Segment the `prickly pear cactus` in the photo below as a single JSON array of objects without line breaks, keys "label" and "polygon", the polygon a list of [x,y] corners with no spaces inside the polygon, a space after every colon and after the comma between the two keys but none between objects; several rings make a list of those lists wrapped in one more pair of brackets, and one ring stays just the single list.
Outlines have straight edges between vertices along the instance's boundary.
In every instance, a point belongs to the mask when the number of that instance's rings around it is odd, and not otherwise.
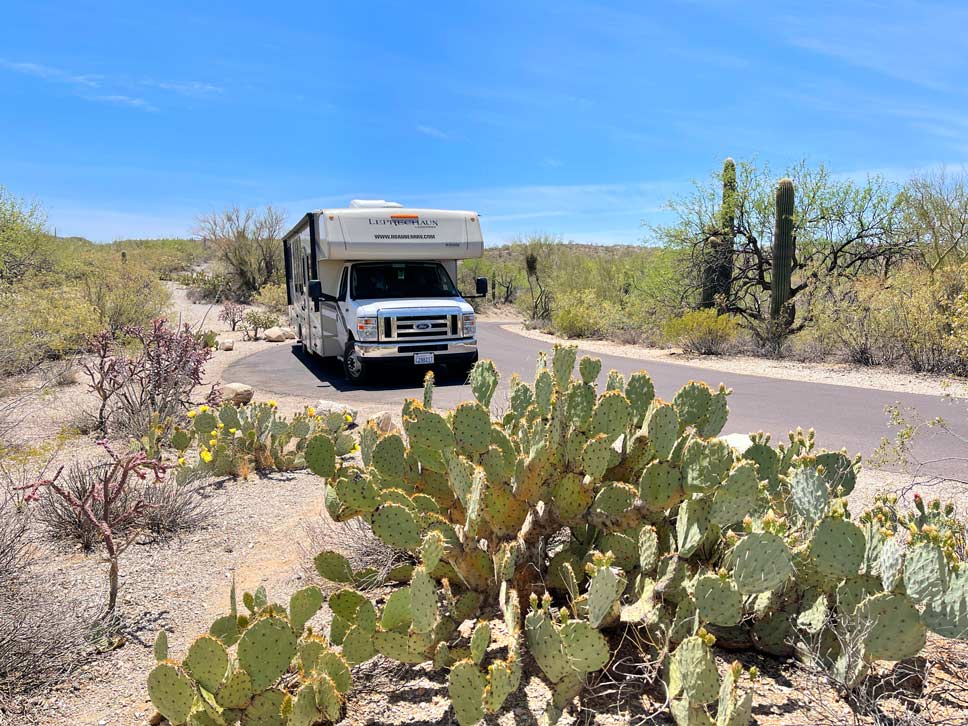
[{"label": "prickly pear cactus", "polygon": [[314,564],[333,589],[326,605],[333,616],[327,639],[306,628],[323,599],[311,590],[292,596],[289,609],[267,603],[263,592],[245,599],[253,615],[221,617],[181,662],[169,661],[162,645],[149,685],[157,709],[178,724],[217,703],[223,721],[311,724],[338,718],[351,667],[378,657],[445,670],[456,721],[466,726],[502,710],[519,688],[525,648],[552,692],[546,715],[553,722],[580,694],[588,676],[610,666],[624,628],[636,631],[633,642],[666,643],[663,673],[671,716],[680,724],[746,724],[755,703],[755,672],[717,666],[717,637],[783,657],[810,643],[824,642],[832,670],[854,661],[853,673],[862,678],[871,662],[907,658],[922,649],[928,629],[944,637],[968,638],[968,575],[955,554],[964,548],[964,534],[950,508],[917,500],[912,512],[883,497],[859,517],[852,516],[843,497],[855,484],[858,462],[842,452],[816,451],[813,433],[799,430],[777,445],[759,433],[740,451],[719,437],[728,419],[728,390],[690,381],[668,402],[658,397],[648,373],[608,374],[601,393],[596,387],[602,364],[563,346],[538,361],[533,384],[512,376],[505,410],[497,420],[492,410],[500,376],[491,361],[481,361],[468,377],[475,400],[447,412],[434,409],[432,379],[420,399],[404,403],[402,435],[361,427],[362,460],[340,456],[354,447],[346,430],[312,426],[300,455],[325,482],[327,510],[335,520],[360,519],[406,562],[392,574],[397,587],[375,602],[363,591],[367,577],[338,552],[321,552]]}]

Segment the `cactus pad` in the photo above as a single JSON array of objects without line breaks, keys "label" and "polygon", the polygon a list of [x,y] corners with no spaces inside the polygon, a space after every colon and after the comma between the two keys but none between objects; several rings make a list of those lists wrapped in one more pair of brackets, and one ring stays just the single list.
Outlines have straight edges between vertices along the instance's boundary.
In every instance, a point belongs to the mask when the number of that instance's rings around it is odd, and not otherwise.
[{"label": "cactus pad", "polygon": [[909,548],[905,557],[903,572],[903,580],[906,594],[916,602],[926,604],[936,600],[942,596],[947,588],[948,573],[944,553],[939,545],[929,542],[921,542]]},{"label": "cactus pad", "polygon": [[741,521],[755,509],[759,493],[759,486],[754,465],[750,462],[743,461],[733,467],[723,486],[716,488],[712,500],[709,513],[711,521],[722,527],[726,527]]},{"label": "cactus pad", "polygon": [[573,473],[566,473],[558,479],[554,486],[552,499],[558,510],[559,515],[563,521],[569,522],[577,519],[586,511],[593,501],[593,495],[591,489],[583,484],[581,477]]},{"label": "cactus pad", "polygon": [[946,638],[968,639],[968,569],[963,565],[957,572],[951,574],[947,589],[943,596],[932,601],[925,610],[923,614],[924,622],[931,630]]},{"label": "cactus pad", "polygon": [[398,504],[384,504],[375,511],[372,516],[372,528],[374,533],[385,543],[393,548],[411,551],[416,550],[420,544],[420,531],[415,517],[409,510]]},{"label": "cactus pad", "polygon": [[296,633],[301,633],[305,625],[321,608],[323,601],[322,593],[317,586],[308,586],[297,591],[291,596],[289,613],[291,626]]},{"label": "cactus pad", "polygon": [[708,509],[709,507],[708,500],[703,498],[685,500],[679,508],[676,523],[676,530],[679,554],[684,558],[690,557],[702,543],[709,525]]},{"label": "cactus pad", "polygon": [[357,665],[366,662],[375,655],[374,634],[365,630],[359,625],[353,625],[347,631],[342,641],[342,656],[349,665]]},{"label": "cactus pad", "polygon": [[588,475],[596,479],[600,479],[604,475],[610,464],[610,455],[614,453],[607,435],[601,433],[587,441],[582,451],[581,460],[582,470]]},{"label": "cactus pad", "polygon": [[314,683],[306,683],[300,688],[292,702],[292,708],[287,726],[313,726],[321,719],[322,715],[317,707],[316,696],[316,689]]},{"label": "cactus pad", "polygon": [[245,726],[286,726],[287,718],[283,713],[284,706],[287,702],[287,696],[281,690],[269,689],[256,694],[252,699],[244,714]]},{"label": "cactus pad", "polygon": [[552,362],[552,367],[555,384],[562,390],[566,388],[569,384],[577,356],[577,347],[573,345],[562,346],[557,344],[553,347]]},{"label": "cactus pad", "polygon": [[668,459],[678,439],[680,423],[676,410],[672,405],[661,403],[655,406],[655,402],[646,418],[646,429],[649,437],[653,443],[657,456],[661,459]]},{"label": "cactus pad", "polygon": [[325,478],[332,478],[336,471],[336,450],[333,440],[326,434],[317,434],[308,440],[304,454],[307,467],[316,475]]},{"label": "cactus pad", "polygon": [[541,670],[551,682],[556,683],[564,678],[571,670],[564,653],[560,635],[545,610],[533,610],[525,617],[525,632],[528,648]]},{"label": "cactus pad", "polygon": [[651,378],[646,371],[637,371],[630,376],[625,388],[625,394],[631,406],[632,414],[632,424],[636,426],[642,425],[649,408],[655,397],[655,389]]},{"label": "cactus pad", "polygon": [[712,702],[718,698],[720,686],[718,671],[710,648],[699,636],[691,636],[682,641],[672,655],[681,680],[682,690],[689,702],[693,704],[704,704]]},{"label": "cactus pad", "polygon": [[588,621],[592,627],[597,628],[612,614],[614,609],[626,587],[626,580],[618,575],[615,569],[611,567],[600,567],[591,578],[587,595]]},{"label": "cactus pad", "polygon": [[691,438],[683,451],[683,463],[684,485],[687,492],[694,493],[705,493],[721,485],[727,478],[733,463],[733,452],[728,443],[719,439],[704,440]]},{"label": "cactus pad", "polygon": [[814,565],[822,576],[840,579],[856,575],[863,560],[866,544],[863,532],[858,526],[845,519],[826,517],[818,524],[810,542],[810,555]]},{"label": "cactus pad", "polygon": [[492,360],[485,359],[477,362],[474,366],[469,376],[470,387],[475,398],[484,408],[489,408],[500,379],[500,375]]},{"label": "cactus pad", "polygon": [[315,567],[320,576],[329,581],[340,583],[349,583],[353,581],[353,573],[350,565],[348,561],[342,554],[332,551],[323,551],[318,554],[314,560]]},{"label": "cactus pad", "polygon": [[489,625],[485,622],[480,622],[475,626],[470,639],[470,655],[474,663],[480,664],[484,657],[491,640],[491,630]]},{"label": "cactus pad", "polygon": [[605,667],[611,656],[608,643],[603,635],[589,623],[581,620],[573,620],[564,624],[560,630],[560,636],[563,648],[569,664],[572,668],[581,673],[590,673]]},{"label": "cactus pad", "polygon": [[631,424],[631,407],[627,398],[619,391],[612,390],[600,395],[592,414],[591,429],[592,434],[602,433],[607,435],[610,444],[621,435],[626,433]]},{"label": "cactus pad", "polygon": [[296,636],[289,624],[280,618],[269,617],[259,620],[246,630],[239,642],[237,653],[239,666],[250,675],[253,689],[258,692],[268,687],[287,671],[290,663],[296,654]]},{"label": "cactus pad", "polygon": [[859,604],[854,613],[854,621],[859,632],[866,633],[864,640],[865,657],[868,661],[881,660],[899,661],[916,655],[924,646],[926,639],[926,630],[917,610],[906,597],[887,593],[880,593],[869,597]]},{"label": "cactus pad", "polygon": [[412,626],[414,631],[424,633],[431,631],[436,623],[438,611],[436,585],[422,565],[414,568],[410,586]]},{"label": "cactus pad", "polygon": [[904,563],[904,548],[898,537],[891,537],[884,542],[878,556],[878,564],[881,580],[884,590],[889,592],[895,590],[900,582]]},{"label": "cactus pad", "polygon": [[472,661],[467,660],[456,663],[452,668],[448,680],[448,692],[453,705],[457,721],[460,726],[471,726],[481,720],[484,715],[483,701],[486,684],[484,677]]},{"label": "cactus pad", "polygon": [[651,462],[643,472],[639,480],[639,496],[649,511],[658,512],[672,507],[681,502],[684,496],[682,485],[682,476],[679,468],[668,461],[660,461]]},{"label": "cactus pad", "polygon": [[488,411],[478,403],[465,402],[458,405],[453,414],[453,428],[458,450],[463,454],[469,456],[477,455],[487,451],[490,445],[490,435],[491,423]]},{"label": "cactus pad", "polygon": [[183,666],[200,685],[209,692],[213,693],[217,690],[225,675],[228,667],[228,655],[224,646],[220,641],[210,635],[203,635],[196,639],[189,648]]},{"label": "cactus pad", "polygon": [[740,592],[748,594],[766,592],[779,586],[791,575],[793,570],[790,552],[783,540],[776,534],[765,532],[749,534],[738,543],[732,553],[734,564],[733,577]]},{"label": "cactus pad", "polygon": [[225,680],[215,695],[216,704],[223,708],[231,708],[244,709],[249,703],[253,693],[251,678],[248,673],[243,670],[234,670]]},{"label": "cactus pad", "polygon": [[372,463],[382,476],[392,480],[403,479],[406,473],[405,448],[402,437],[396,433],[390,433],[380,438],[374,446],[372,454]]},{"label": "cactus pad", "polygon": [[597,379],[601,371],[602,365],[601,359],[586,356],[582,356],[579,362],[579,373],[583,383],[590,384],[594,383]]},{"label": "cactus pad", "polygon": [[727,627],[738,624],[743,614],[743,597],[732,582],[725,580],[714,574],[707,574],[698,578],[695,584],[694,597],[699,615],[702,620],[710,624]]},{"label": "cactus pad", "polygon": [[195,691],[192,680],[171,662],[166,661],[156,664],[148,676],[148,689],[151,700],[155,708],[173,724],[182,724],[187,721],[194,701]]},{"label": "cactus pad", "polygon": [[792,499],[794,510],[808,524],[816,523],[824,516],[829,504],[829,491],[827,483],[814,466],[804,465],[794,469],[791,478]]}]

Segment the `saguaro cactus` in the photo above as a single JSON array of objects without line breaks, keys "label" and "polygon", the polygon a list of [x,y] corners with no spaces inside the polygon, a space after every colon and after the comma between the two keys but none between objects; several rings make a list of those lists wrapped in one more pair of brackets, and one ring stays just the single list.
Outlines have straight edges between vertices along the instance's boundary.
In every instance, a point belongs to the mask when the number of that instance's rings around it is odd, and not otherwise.
[{"label": "saguaro cactus", "polygon": [[735,219],[737,188],[735,163],[731,157],[724,161],[722,177],[722,202],[717,229],[707,242],[709,250],[703,277],[701,308],[717,306],[717,298],[723,299],[728,297],[730,292],[733,266]]},{"label": "saguaro cactus", "polygon": [[779,181],[775,194],[775,230],[773,248],[770,311],[772,320],[784,320],[785,327],[792,323],[792,311],[788,305],[791,295],[791,278],[795,248],[795,241],[793,233],[794,198],[794,185],[792,179],[784,178]]}]

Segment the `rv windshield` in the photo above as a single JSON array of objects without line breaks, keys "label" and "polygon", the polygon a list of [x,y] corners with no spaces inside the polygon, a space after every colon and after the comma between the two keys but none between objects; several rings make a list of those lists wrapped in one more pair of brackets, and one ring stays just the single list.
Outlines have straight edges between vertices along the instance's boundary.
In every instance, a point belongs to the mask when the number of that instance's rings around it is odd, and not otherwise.
[{"label": "rv windshield", "polygon": [[370,263],[353,265],[351,275],[351,294],[353,299],[358,300],[396,298],[455,297],[459,294],[447,272],[438,262],[400,262],[398,263]]}]

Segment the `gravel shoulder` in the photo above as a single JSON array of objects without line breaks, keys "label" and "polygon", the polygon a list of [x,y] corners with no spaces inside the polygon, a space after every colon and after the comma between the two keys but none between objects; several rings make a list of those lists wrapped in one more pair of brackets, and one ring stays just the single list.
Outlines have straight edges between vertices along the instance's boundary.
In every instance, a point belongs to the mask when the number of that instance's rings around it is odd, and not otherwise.
[{"label": "gravel shoulder", "polygon": [[750,356],[715,356],[689,355],[676,348],[665,349],[593,339],[568,339],[526,328],[522,322],[502,324],[503,329],[545,343],[577,344],[583,349],[600,354],[704,368],[709,370],[788,380],[832,384],[885,391],[941,396],[968,397],[968,380],[932,375],[908,373],[882,367],[865,367],[841,363],[819,363],[788,360],[775,360]]}]

